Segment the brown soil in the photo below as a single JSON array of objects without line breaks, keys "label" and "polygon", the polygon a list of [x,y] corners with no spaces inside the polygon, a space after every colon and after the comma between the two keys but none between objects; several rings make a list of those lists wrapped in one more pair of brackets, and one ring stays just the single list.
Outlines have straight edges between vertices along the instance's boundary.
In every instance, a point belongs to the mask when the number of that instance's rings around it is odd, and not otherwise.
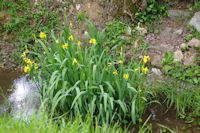
[{"label": "brown soil", "polygon": [[0,69],[1,67],[4,68],[13,68],[17,67],[17,65],[15,62],[14,64],[12,60],[11,62],[11,57],[10,59],[13,50],[14,48],[14,47],[12,43],[10,43],[3,41],[0,40]]},{"label": "brown soil", "polygon": [[[73,26],[73,33],[75,37],[82,41],[87,39],[87,38],[84,33],[87,32],[89,33],[86,22],[85,21],[79,22],[81,21],[77,21],[76,16],[79,12],[81,12],[85,13],[88,18],[89,22],[90,21],[98,27],[96,28],[104,29],[105,27],[105,22],[108,21],[112,21],[115,19],[110,16],[111,13],[109,8],[110,6],[107,2],[103,2],[100,0],[93,1],[89,0],[82,0],[82,2],[71,3],[70,6],[69,10],[66,10],[66,15],[68,16],[67,21],[64,21],[64,17],[62,13],[59,13],[59,17],[64,26],[65,23],[69,24],[70,20],[72,22]],[[169,47],[174,49],[182,43],[185,42],[185,38],[188,33],[186,26],[186,20],[180,20],[174,21],[169,18],[165,19],[162,19],[163,23],[157,27],[155,27],[161,31],[162,31],[166,29],[166,27],[173,29],[169,32],[172,32],[181,28],[183,29],[183,34],[182,32],[181,36],[174,37],[170,35],[162,34],[155,34],[151,33],[147,35],[144,39],[144,41],[149,43],[152,45],[156,45],[158,46],[165,45]],[[0,59],[0,63],[5,65],[4,66],[6,67],[11,66],[14,66],[14,62],[13,65],[9,63],[9,62],[5,57],[10,56],[14,48],[12,44],[4,42],[0,40],[0,50],[3,55],[1,55]],[[64,8],[65,4],[57,2],[58,1],[54,1],[46,4],[47,8],[53,7],[51,9],[52,11],[57,8]],[[189,8],[185,6],[187,5],[185,1],[178,4],[177,5],[176,0],[173,5],[174,10],[175,9],[184,9]],[[0,21],[4,23],[8,21],[10,16],[8,15],[7,14],[3,21]],[[34,3],[33,0],[30,1],[30,2],[33,7]],[[10,39],[10,40],[14,42],[11,34]],[[62,1],[65,2],[69,2],[66,0]],[[37,9],[32,10],[36,12]],[[76,7],[80,6],[80,9]],[[3,35],[7,37],[7,34]],[[7,45],[2,45],[2,44],[6,44]],[[39,4],[40,0],[38,0]],[[33,9],[32,6],[31,9]],[[46,21],[48,20],[43,20]]]},{"label": "brown soil", "polygon": [[[67,24],[70,20],[73,24],[73,30],[75,37],[80,38],[78,39],[82,41],[85,40],[87,38],[84,34],[84,32],[88,32],[89,33],[87,25],[88,24],[84,21],[80,22],[81,21],[77,21],[76,16],[77,14],[81,12],[85,14],[86,14],[87,17],[89,21],[96,25],[98,29],[99,28],[101,29],[105,28],[105,24],[106,18],[104,16],[105,12],[106,13],[105,7],[103,2],[97,1],[93,2],[90,0],[83,0],[82,3],[80,3],[72,4],[68,13],[69,18]],[[80,9],[76,8],[79,6],[80,6]]]},{"label": "brown soil", "polygon": [[[145,42],[149,42],[156,45],[166,44],[173,47],[175,46],[179,46],[181,44],[186,42],[185,37],[190,33],[187,28],[187,25],[182,23],[181,25],[180,22],[176,20],[173,20],[169,18],[167,18],[162,20],[162,24],[159,25],[156,29],[160,31],[160,33],[159,34],[153,33],[148,34],[144,39]],[[183,30],[183,33],[180,35],[176,35],[176,37],[173,33],[179,29]],[[169,31],[170,29],[169,33],[165,33],[168,31],[164,31],[168,29]]]},{"label": "brown soil", "polygon": [[[70,3],[70,9],[66,11],[67,17],[67,22],[64,21],[64,17],[62,12],[58,13],[59,18],[63,24],[63,26],[66,22],[68,25],[70,21],[72,22],[73,26],[73,33],[74,35],[77,39],[82,41],[87,39],[87,37],[83,33],[87,31],[89,33],[86,22],[84,21],[80,22],[76,19],[76,15],[80,12],[82,12],[87,15],[88,20],[92,22],[94,24],[99,28],[101,29],[105,28],[105,22],[107,19],[105,14],[107,13],[106,6],[106,2],[99,1],[83,0],[81,1],[83,2]],[[12,34],[4,32],[2,34],[1,32],[0,47],[0,67],[10,68],[17,67],[16,63],[11,61],[12,55],[11,57],[12,52],[15,48],[13,44],[12,43],[16,41],[17,41]],[[63,2],[53,1],[54,2],[46,3],[46,8],[48,8],[52,11],[54,11],[58,8],[65,8],[65,4],[61,3]],[[4,11],[0,11],[0,24],[1,28],[4,25],[1,25],[9,22],[9,18],[13,16],[8,14]],[[34,0],[31,0],[30,3],[32,11],[36,13],[37,9],[33,8],[34,4]],[[63,0],[64,3],[68,2],[67,0]],[[30,25],[35,25],[34,22],[30,22],[33,23]],[[77,8],[77,6],[80,6],[80,9]],[[38,0],[38,3],[42,1]],[[7,38],[6,41],[3,39]],[[42,21],[46,21],[48,20],[44,20]]]},{"label": "brown soil", "polygon": [[[161,32],[159,33],[149,33],[145,38],[144,36],[143,41],[150,44],[150,47],[149,54],[153,53],[157,53],[161,55],[162,56],[164,56],[165,52],[174,51],[178,49],[182,43],[187,43],[186,39],[185,39],[187,35],[191,33],[188,29],[187,26],[188,22],[188,18],[178,18],[175,20],[169,17],[167,18],[162,18],[162,24],[158,25],[155,29]],[[182,31],[180,34],[175,33],[179,30]]]}]

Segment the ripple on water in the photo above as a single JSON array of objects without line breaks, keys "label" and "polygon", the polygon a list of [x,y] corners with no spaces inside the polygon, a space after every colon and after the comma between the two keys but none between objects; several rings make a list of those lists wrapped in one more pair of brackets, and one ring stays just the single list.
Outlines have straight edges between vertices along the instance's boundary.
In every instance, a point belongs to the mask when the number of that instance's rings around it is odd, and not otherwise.
[{"label": "ripple on water", "polygon": [[[40,95],[38,89],[35,84],[32,80],[28,79],[28,76],[24,76],[22,72],[20,71],[4,70],[0,70],[0,87],[2,88],[0,99],[0,104],[1,106],[4,102],[5,103],[0,109],[0,114],[9,110],[7,109],[10,108],[10,114],[16,117],[19,117],[19,114],[23,116],[25,119],[35,111],[39,108],[40,102]],[[6,101],[8,101],[10,104],[11,102],[11,107],[9,106],[8,105]],[[11,87],[12,89],[12,91],[8,91],[10,90]]]},{"label": "ripple on water", "polygon": [[30,115],[35,112],[38,108],[40,104],[40,95],[38,89],[36,85],[33,81],[28,79],[27,76],[23,76],[15,80],[13,85],[14,89],[13,93],[9,96],[9,101],[12,103],[13,107],[11,111],[11,114],[20,113],[18,112],[23,112],[23,117],[26,117]]}]

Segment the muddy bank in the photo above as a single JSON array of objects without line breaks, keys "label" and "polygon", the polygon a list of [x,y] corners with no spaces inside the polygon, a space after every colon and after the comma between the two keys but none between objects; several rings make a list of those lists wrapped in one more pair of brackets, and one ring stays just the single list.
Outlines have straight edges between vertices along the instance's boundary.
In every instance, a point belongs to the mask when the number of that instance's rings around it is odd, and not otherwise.
[{"label": "muddy bank", "polygon": [[188,121],[178,118],[177,115],[176,111],[173,107],[169,109],[163,105],[157,104],[152,104],[147,110],[144,115],[144,118],[146,118],[150,115],[151,115],[151,119],[149,121],[152,125],[152,129],[154,133],[160,133],[160,130],[165,128],[161,127],[164,126],[165,126],[167,131],[170,131],[166,128],[168,128],[172,130],[176,133],[199,133],[200,131],[200,126],[198,123],[198,119],[191,119],[191,121],[188,120]]}]

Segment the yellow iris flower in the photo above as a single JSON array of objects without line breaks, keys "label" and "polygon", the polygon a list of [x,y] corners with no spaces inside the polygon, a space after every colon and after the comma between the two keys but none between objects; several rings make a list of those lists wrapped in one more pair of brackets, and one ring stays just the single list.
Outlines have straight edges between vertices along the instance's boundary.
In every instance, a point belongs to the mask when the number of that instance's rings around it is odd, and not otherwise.
[{"label": "yellow iris flower", "polygon": [[72,65],[74,65],[76,63],[77,65],[77,59],[75,58],[74,57]]},{"label": "yellow iris flower", "polygon": [[148,70],[148,68],[146,67],[144,68],[143,66],[142,71],[145,75],[146,74]]},{"label": "yellow iris flower", "polygon": [[64,49],[68,49],[68,43],[65,43],[65,45],[62,45],[63,50]]},{"label": "yellow iris flower", "polygon": [[143,61],[144,64],[147,63],[148,60],[150,60],[150,57],[148,56],[144,56]]},{"label": "yellow iris flower", "polygon": [[26,57],[26,53],[24,52],[21,56],[21,58],[25,58]]},{"label": "yellow iris flower", "polygon": [[108,66],[112,66],[112,63],[108,62]]},{"label": "yellow iris flower", "polygon": [[71,20],[69,25],[71,29],[72,27],[73,26]]},{"label": "yellow iris flower", "polygon": [[96,44],[96,39],[90,39],[89,43],[92,44]]},{"label": "yellow iris flower", "polygon": [[47,35],[43,32],[40,32],[40,35],[39,35],[42,40],[44,38],[47,39]]},{"label": "yellow iris flower", "polygon": [[140,70],[140,67],[136,68],[134,70],[135,72]]},{"label": "yellow iris flower", "polygon": [[118,73],[116,69],[113,73],[115,76],[119,74]]},{"label": "yellow iris flower", "polygon": [[28,63],[27,64],[31,62],[31,60],[27,58],[23,58],[23,60],[26,62],[24,63]]},{"label": "yellow iris flower", "polygon": [[24,67],[24,71],[25,73],[30,72],[31,69],[29,65],[28,65]]},{"label": "yellow iris flower", "polygon": [[124,79],[128,79],[129,78],[129,74],[124,74],[123,77]]},{"label": "yellow iris flower", "polygon": [[68,40],[74,41],[73,40],[73,36],[71,34],[68,38]]},{"label": "yellow iris flower", "polygon": [[35,62],[34,64],[34,68],[37,69],[38,69],[38,66]]},{"label": "yellow iris flower", "polygon": [[80,41],[77,42],[79,46],[81,43]]},{"label": "yellow iris flower", "polygon": [[119,60],[118,63],[121,64],[124,62],[121,60]]},{"label": "yellow iris flower", "polygon": [[59,40],[57,38],[56,43],[59,43]]},{"label": "yellow iris flower", "polygon": [[122,56],[123,52],[123,47],[121,45],[121,49],[120,56]]},{"label": "yellow iris flower", "polygon": [[107,66],[105,70],[108,71],[109,67]]},{"label": "yellow iris flower", "polygon": [[38,43],[37,39],[34,33],[33,37],[34,35],[35,43]]}]

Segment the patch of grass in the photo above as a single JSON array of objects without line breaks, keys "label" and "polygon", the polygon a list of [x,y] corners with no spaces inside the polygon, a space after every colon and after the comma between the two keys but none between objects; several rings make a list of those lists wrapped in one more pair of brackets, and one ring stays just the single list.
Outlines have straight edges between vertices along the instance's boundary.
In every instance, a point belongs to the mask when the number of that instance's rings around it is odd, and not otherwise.
[{"label": "patch of grass", "polygon": [[84,21],[88,18],[86,14],[83,12],[81,11],[77,13],[75,18],[76,18],[77,21]]},{"label": "patch of grass", "polygon": [[194,62],[196,63],[194,63],[189,66],[182,65],[180,62],[175,62],[173,61],[174,57],[174,54],[172,53],[166,53],[164,59],[163,58],[162,62],[164,66],[163,70],[164,70],[165,73],[178,79],[184,81],[194,84],[199,85],[200,83],[200,67],[199,65],[200,61],[200,57],[198,56],[197,60]]},{"label": "patch of grass", "polygon": [[190,42],[189,41],[193,38],[197,38],[200,39],[200,32],[197,31],[193,26],[187,25],[187,29],[189,30],[191,34],[188,34],[186,37],[186,41]]},{"label": "patch of grass", "polygon": [[10,58],[12,58],[16,60],[12,62],[15,64],[21,63],[20,56],[19,56],[24,50],[25,43],[26,44],[30,44],[27,46],[33,50],[37,49],[38,51],[38,47],[34,44],[33,46],[34,42],[33,36],[38,34],[40,31],[44,31],[48,32],[53,29],[55,29],[56,23],[57,25],[58,14],[55,10],[51,11],[45,4],[45,2],[41,2],[37,7],[32,7],[32,9],[29,1],[25,0],[14,1],[12,0],[5,1],[3,0],[0,5],[2,11],[4,11],[9,15],[4,15],[8,21],[1,20],[3,22],[0,26],[1,26],[0,31],[2,31],[0,36],[6,40],[6,41],[15,42],[14,45],[14,49],[13,54],[10,55]]},{"label": "patch of grass", "polygon": [[106,25],[106,45],[111,46],[117,45],[122,46],[123,44],[127,44],[128,40],[125,40],[127,39],[121,37],[121,35],[125,34],[126,28],[127,30],[127,26],[126,25],[122,23],[117,20],[113,23],[111,22],[107,22]]},{"label": "patch of grass", "polygon": [[154,21],[154,20],[158,19],[162,16],[166,17],[167,15],[168,17],[167,9],[168,11],[168,0],[163,1],[165,2],[165,5],[162,5],[158,2],[160,1],[152,0],[147,0],[146,3],[147,1],[147,6],[144,11],[139,11],[135,14],[136,18],[137,21],[141,23],[151,23],[151,25]]},{"label": "patch of grass", "polygon": [[73,133],[78,133],[82,132],[86,133],[123,133],[128,133],[127,129],[123,129],[118,125],[117,124],[113,125],[107,125],[105,124],[101,126],[97,125],[99,124],[93,125],[90,118],[88,117],[84,122],[80,116],[75,118],[67,118],[61,117],[55,121],[55,120],[49,118],[47,114],[45,113],[41,113],[36,115],[32,115],[27,121],[22,118],[23,117],[18,118],[14,118],[8,115],[0,116],[0,129],[1,133],[15,132],[32,133],[64,133],[68,132]]},{"label": "patch of grass", "polygon": [[154,85],[153,87],[154,91],[156,91],[158,95],[157,97],[161,97],[160,98],[161,103],[166,104],[168,108],[168,109],[173,108],[175,108],[178,116],[186,120],[190,117],[199,117],[200,113],[199,102],[198,102],[200,99],[200,91],[198,88],[198,86],[192,85],[183,84],[183,82],[170,78],[169,80],[165,81],[159,81],[158,84]]}]

